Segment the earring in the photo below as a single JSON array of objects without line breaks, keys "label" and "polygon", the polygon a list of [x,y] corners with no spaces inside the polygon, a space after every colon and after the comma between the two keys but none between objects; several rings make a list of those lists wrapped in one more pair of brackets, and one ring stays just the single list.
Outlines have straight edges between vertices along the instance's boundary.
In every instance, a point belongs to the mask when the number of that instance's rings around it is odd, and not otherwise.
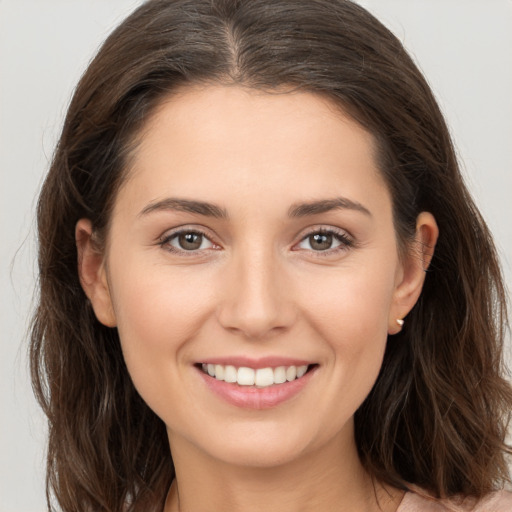
[{"label": "earring", "polygon": [[396,322],[401,328],[404,324],[404,320],[402,319],[396,319]]}]

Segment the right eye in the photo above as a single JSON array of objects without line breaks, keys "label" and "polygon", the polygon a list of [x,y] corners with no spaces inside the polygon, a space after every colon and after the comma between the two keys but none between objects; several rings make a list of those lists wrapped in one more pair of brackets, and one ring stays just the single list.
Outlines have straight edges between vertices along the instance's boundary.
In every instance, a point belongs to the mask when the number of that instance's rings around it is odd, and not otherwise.
[{"label": "right eye", "polygon": [[209,249],[216,247],[215,246],[204,233],[194,230],[184,230],[175,232],[163,238],[160,243],[161,246],[173,252],[197,252]]}]

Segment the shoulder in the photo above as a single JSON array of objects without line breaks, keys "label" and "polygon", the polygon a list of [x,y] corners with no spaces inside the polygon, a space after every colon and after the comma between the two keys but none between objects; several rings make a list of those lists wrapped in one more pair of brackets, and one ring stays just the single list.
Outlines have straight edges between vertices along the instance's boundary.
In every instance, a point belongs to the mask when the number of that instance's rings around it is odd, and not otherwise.
[{"label": "shoulder", "polygon": [[470,499],[461,500],[457,499],[443,500],[436,499],[430,496],[425,492],[419,489],[406,493],[400,506],[396,512],[512,512],[512,493],[505,491],[498,491],[490,494],[481,500],[477,501]]}]

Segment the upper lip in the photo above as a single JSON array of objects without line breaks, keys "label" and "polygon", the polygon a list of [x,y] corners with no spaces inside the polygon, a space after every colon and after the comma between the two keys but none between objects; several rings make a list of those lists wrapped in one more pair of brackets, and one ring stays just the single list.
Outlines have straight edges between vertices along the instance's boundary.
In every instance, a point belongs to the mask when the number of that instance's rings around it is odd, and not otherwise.
[{"label": "upper lip", "polygon": [[246,367],[255,369],[271,367],[290,366],[300,366],[314,364],[310,361],[300,359],[287,357],[273,356],[268,356],[260,358],[252,358],[245,356],[229,356],[225,357],[213,357],[204,359],[198,362],[200,364],[217,364],[225,366],[230,365],[238,368],[241,367]]}]

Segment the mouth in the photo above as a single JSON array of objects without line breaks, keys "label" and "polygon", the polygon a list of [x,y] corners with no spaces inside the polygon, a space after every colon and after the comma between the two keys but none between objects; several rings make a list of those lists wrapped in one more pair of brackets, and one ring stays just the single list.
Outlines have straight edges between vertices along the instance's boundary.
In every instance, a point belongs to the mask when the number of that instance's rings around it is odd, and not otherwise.
[{"label": "mouth", "polygon": [[317,364],[294,365],[258,368],[253,368],[246,366],[240,366],[205,363],[199,363],[195,366],[200,369],[204,374],[216,380],[242,387],[263,388],[274,387],[302,379],[307,374],[317,367]]},{"label": "mouth", "polygon": [[230,356],[208,359],[194,364],[197,374],[211,392],[229,404],[244,409],[261,410],[273,408],[289,401],[293,398],[302,394],[304,389],[310,389],[315,378],[319,364],[302,359],[268,355],[264,357],[254,358],[242,356]]}]

